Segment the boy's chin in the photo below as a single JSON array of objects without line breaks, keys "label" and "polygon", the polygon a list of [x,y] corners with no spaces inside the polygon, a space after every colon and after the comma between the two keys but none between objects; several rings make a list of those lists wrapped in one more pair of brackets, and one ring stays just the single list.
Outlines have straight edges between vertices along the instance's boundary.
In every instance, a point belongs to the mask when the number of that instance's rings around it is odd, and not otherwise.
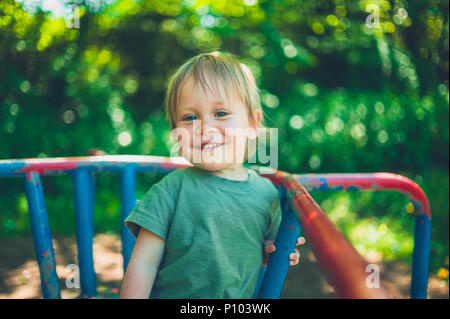
[{"label": "boy's chin", "polygon": [[232,166],[233,166],[233,164],[219,163],[207,163],[203,162],[201,163],[193,163],[193,165],[203,170],[209,171],[212,172],[221,170],[226,169]]},{"label": "boy's chin", "polygon": [[244,163],[244,158],[243,153],[240,161],[238,155],[237,158],[224,158],[221,156],[202,156],[199,154],[194,154],[198,156],[194,156],[192,152],[187,154],[181,154],[185,159],[195,166],[201,169],[208,171],[217,171],[226,169],[230,169],[234,167],[238,167]]},{"label": "boy's chin", "polygon": [[239,166],[239,164],[243,165],[243,162],[240,163],[236,162],[231,163],[221,162],[207,162],[203,161],[199,163],[190,162],[193,164],[193,165],[203,170],[212,172],[217,171],[228,169]]}]

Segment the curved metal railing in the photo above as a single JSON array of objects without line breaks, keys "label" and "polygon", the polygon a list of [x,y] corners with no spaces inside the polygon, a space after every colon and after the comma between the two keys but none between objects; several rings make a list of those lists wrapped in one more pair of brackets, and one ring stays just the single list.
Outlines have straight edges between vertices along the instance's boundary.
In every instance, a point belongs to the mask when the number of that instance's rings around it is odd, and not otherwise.
[{"label": "curved metal railing", "polygon": [[[288,255],[294,249],[301,225],[321,268],[335,289],[337,296],[345,298],[386,298],[384,289],[370,289],[364,284],[367,275],[364,261],[353,247],[337,229],[309,194],[307,190],[316,191],[339,190],[343,191],[360,190],[393,190],[402,192],[413,202],[416,218],[411,294],[411,298],[426,298],[427,293],[428,271],[431,225],[431,216],[428,201],[422,190],[415,183],[403,176],[387,173],[359,174],[317,174],[293,175],[283,172],[255,166],[254,168],[263,176],[268,178],[279,188],[282,206],[282,223],[275,242],[277,249],[271,257],[266,271],[262,269],[255,297],[268,298],[278,298],[280,294],[289,265]],[[12,160],[0,160],[0,177],[20,177],[24,178],[35,248],[39,267],[44,298],[61,298],[52,243],[40,175],[73,174],[76,219],[75,217],[82,296],[96,296],[96,278],[93,262],[92,240],[93,236],[93,214],[94,186],[93,173],[114,172],[121,174],[121,214],[122,226],[121,231],[123,266],[125,272],[135,241],[132,235],[123,225],[123,221],[136,205],[136,173],[141,172],[151,172],[166,174],[176,169],[192,165],[184,159],[152,156],[106,155],[100,156]]]}]

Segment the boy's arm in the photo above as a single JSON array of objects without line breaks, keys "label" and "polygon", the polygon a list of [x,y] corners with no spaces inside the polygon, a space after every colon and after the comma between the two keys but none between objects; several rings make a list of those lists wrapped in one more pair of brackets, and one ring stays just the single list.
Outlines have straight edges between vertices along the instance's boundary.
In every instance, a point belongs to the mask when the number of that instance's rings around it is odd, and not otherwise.
[{"label": "boy's arm", "polygon": [[142,227],[139,232],[133,252],[129,262],[121,289],[120,298],[129,299],[148,299],[162,258],[165,246],[165,241],[156,235]]}]

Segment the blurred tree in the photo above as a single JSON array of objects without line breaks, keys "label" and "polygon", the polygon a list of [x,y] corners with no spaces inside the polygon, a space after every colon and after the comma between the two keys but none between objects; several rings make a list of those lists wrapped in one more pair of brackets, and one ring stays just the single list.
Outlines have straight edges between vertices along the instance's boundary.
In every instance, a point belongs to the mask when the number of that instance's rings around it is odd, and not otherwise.
[{"label": "blurred tree", "polygon": [[[443,231],[434,234],[448,234],[448,198],[438,186],[448,179],[448,47],[448,1],[364,0],[356,1],[334,0],[306,1],[282,0],[187,0],[147,1],[133,0],[72,1],[57,1],[8,0],[0,2],[0,158],[14,158],[85,155],[90,148],[99,148],[110,154],[147,154],[168,156],[171,145],[163,105],[166,82],[172,72],[188,58],[198,53],[220,49],[236,54],[254,73],[259,84],[268,127],[279,127],[280,169],[296,172],[359,172],[390,171],[406,175],[425,187],[438,221],[447,221]],[[21,231],[10,223],[23,217],[17,207],[22,186],[10,187],[0,184],[3,194],[11,194],[0,213],[0,224],[4,232]],[[70,190],[62,183],[57,187],[48,186],[47,194]],[[448,249],[448,241],[441,247]],[[431,179],[436,185],[426,184]]]}]

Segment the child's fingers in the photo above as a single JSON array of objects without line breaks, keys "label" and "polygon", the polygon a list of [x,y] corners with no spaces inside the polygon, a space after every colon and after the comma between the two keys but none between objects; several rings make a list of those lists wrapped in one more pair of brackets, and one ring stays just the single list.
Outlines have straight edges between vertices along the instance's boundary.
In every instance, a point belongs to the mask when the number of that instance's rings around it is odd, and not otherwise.
[{"label": "child's fingers", "polygon": [[290,261],[290,265],[297,265],[299,262],[300,254],[298,250],[296,248],[293,254],[292,252],[289,256]]},{"label": "child's fingers", "polygon": [[267,240],[265,241],[264,242],[264,252],[269,253],[271,253],[275,251],[276,250],[276,246],[275,248],[274,241],[276,240]]},{"label": "child's fingers", "polygon": [[298,237],[296,244],[296,246],[303,245],[306,241],[306,239],[302,236],[300,237]]},{"label": "child's fingers", "polygon": [[265,240],[264,243],[265,246],[269,244],[273,244],[275,240]]},{"label": "child's fingers", "polygon": [[298,260],[300,258],[300,254],[298,250],[296,248],[295,251],[289,255],[289,258],[292,260]]},{"label": "child's fingers", "polygon": [[273,253],[276,249],[275,245],[273,244],[267,244],[264,248],[265,252],[268,253]]}]

